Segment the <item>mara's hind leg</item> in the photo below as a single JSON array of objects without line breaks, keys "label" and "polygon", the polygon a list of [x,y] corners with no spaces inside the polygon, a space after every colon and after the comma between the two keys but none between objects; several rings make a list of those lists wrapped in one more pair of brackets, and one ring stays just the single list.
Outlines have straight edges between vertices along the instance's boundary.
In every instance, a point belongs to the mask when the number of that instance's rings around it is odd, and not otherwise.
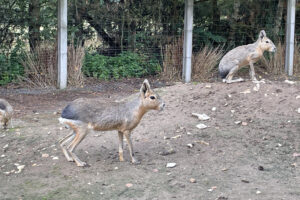
[{"label": "mara's hind leg", "polygon": [[77,165],[78,166],[83,167],[87,165],[86,163],[81,161],[73,151],[75,150],[77,146],[78,146],[88,133],[88,130],[87,125],[82,126],[84,127],[79,127],[76,129],[75,130],[76,134],[75,137],[68,146],[67,149],[69,153],[72,157]]},{"label": "mara's hind leg", "polygon": [[140,163],[134,156],[133,148],[130,136],[130,131],[125,131],[124,134],[128,144],[130,154],[132,161],[133,164],[138,164]]},{"label": "mara's hind leg", "polygon": [[123,132],[119,131],[118,130],[119,144],[119,159],[122,163],[124,161],[123,152]]},{"label": "mara's hind leg", "polygon": [[236,66],[231,69],[223,82],[225,82],[229,84],[229,83],[240,82],[245,80],[241,78],[240,78],[233,80],[231,79],[233,79],[233,75],[238,71],[239,67],[237,64]]},{"label": "mara's hind leg", "polygon": [[65,137],[59,141],[60,147],[61,147],[64,154],[67,160],[71,162],[75,160],[69,155],[69,154],[65,147],[65,145],[66,145],[74,139],[76,133],[74,132],[76,131],[73,131]]}]

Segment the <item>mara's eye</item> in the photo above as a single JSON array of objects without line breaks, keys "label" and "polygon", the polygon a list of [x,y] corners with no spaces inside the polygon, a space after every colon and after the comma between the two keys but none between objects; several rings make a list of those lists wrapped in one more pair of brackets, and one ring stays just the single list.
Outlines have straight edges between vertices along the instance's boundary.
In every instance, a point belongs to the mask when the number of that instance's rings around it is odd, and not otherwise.
[{"label": "mara's eye", "polygon": [[266,41],[266,43],[269,43],[269,41]]},{"label": "mara's eye", "polygon": [[155,98],[155,96],[150,96],[150,99],[154,100]]}]

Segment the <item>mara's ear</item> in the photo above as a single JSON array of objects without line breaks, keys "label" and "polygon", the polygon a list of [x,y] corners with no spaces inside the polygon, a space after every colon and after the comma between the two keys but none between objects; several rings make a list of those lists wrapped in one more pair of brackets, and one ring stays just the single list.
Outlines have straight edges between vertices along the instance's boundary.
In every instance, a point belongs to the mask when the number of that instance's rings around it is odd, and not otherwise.
[{"label": "mara's ear", "polygon": [[145,79],[141,87],[140,91],[141,95],[145,96],[145,94],[148,90],[149,92],[151,88],[150,89],[150,85],[147,79]]},{"label": "mara's ear", "polygon": [[261,30],[259,34],[259,38],[262,39],[265,37],[266,37],[266,32],[263,30]]}]

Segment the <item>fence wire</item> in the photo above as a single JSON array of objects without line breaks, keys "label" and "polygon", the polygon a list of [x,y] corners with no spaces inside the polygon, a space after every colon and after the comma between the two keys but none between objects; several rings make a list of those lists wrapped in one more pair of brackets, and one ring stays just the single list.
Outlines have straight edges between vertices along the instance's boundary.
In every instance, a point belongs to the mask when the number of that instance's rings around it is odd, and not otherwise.
[{"label": "fence wire", "polygon": [[[71,0],[68,3],[68,35],[69,43],[76,47],[83,46],[85,55],[80,50],[80,56],[72,55],[73,60],[69,63],[83,63],[82,70],[86,76],[94,76],[101,79],[105,79],[148,75],[160,73],[169,79],[180,78],[182,65],[182,44],[184,21],[184,0],[169,1],[165,0],[103,0],[99,1]],[[197,72],[196,77],[204,77],[204,73],[211,73],[218,63],[207,61],[211,59],[220,59],[223,53],[237,46],[252,43],[256,41],[260,30],[265,30],[269,38],[276,44],[280,44],[284,47],[286,28],[287,4],[286,0],[255,0],[251,1],[243,0],[194,0],[193,52],[193,63],[198,66],[202,62],[211,63],[202,70],[194,69],[192,73]],[[49,51],[45,52],[46,56],[38,56],[43,61],[28,62],[28,54],[32,54],[40,46],[51,46],[53,54],[56,54],[57,26],[57,2],[48,0],[5,0],[0,3],[0,59],[1,63],[0,70],[0,84],[5,84],[14,80],[18,77],[34,73],[38,75],[39,71],[35,72],[28,66],[48,62],[47,56],[52,57],[56,55],[48,55]],[[300,4],[297,0],[296,11],[295,38],[296,43],[295,50],[299,52],[300,32]],[[205,49],[204,54],[212,56],[207,58],[201,53]],[[56,69],[53,64],[49,65],[52,69]],[[43,67],[47,67],[46,63]]]}]

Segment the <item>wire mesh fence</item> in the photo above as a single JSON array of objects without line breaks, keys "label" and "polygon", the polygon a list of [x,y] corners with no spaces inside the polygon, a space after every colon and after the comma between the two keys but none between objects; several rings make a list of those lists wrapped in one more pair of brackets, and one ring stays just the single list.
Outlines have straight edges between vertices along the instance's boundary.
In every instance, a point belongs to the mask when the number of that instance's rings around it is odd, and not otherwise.
[{"label": "wire mesh fence", "polygon": [[[69,53],[73,60],[69,60],[69,71],[77,72],[73,77],[80,77],[82,83],[82,77],[95,77],[101,79],[116,79],[124,77],[138,77],[158,74],[168,79],[181,79],[182,63],[182,48],[184,20],[184,0],[169,1],[165,0],[102,0],[98,1],[70,0],[68,4],[68,35],[69,45],[73,44],[73,51]],[[278,46],[283,48],[279,51],[284,53],[286,28],[287,4],[286,0],[255,0],[251,1],[243,0],[194,0],[193,45],[193,78],[202,80],[206,77],[215,76],[215,70],[219,60],[225,52],[237,46],[256,42],[260,30],[265,30],[269,38]],[[56,81],[55,73],[48,73],[49,69],[56,69],[56,63],[50,63],[55,61],[57,38],[57,2],[48,0],[5,0],[0,3],[0,59],[1,63],[0,70],[0,84],[3,85],[15,80],[19,77],[31,77],[35,74],[51,81],[52,86]],[[296,8],[295,41],[295,74],[300,72],[299,50],[300,38],[300,4],[297,0]],[[262,63],[268,71],[274,74],[282,73],[284,68],[282,60],[268,55]],[[31,62],[32,68],[28,67],[28,54],[36,54],[40,46],[45,44],[53,49],[51,56],[47,50],[34,57],[36,62]],[[40,69],[34,66],[43,63],[42,67],[48,69]],[[78,69],[83,73],[78,76]],[[72,79],[73,84],[77,82]],[[276,66],[277,70],[271,67]],[[285,56],[280,54],[275,56]]]}]

